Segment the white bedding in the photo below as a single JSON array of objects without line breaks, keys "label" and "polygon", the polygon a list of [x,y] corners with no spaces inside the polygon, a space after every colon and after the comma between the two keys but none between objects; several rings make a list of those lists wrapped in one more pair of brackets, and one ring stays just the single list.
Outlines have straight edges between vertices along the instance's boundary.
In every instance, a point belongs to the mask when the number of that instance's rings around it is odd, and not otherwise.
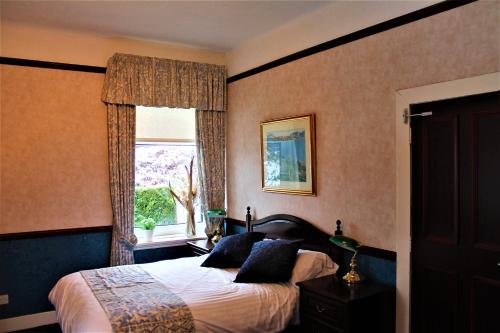
[{"label": "white bedding", "polygon": [[[238,271],[234,269],[227,270],[199,267],[207,255],[197,257],[183,258],[139,265],[146,271],[183,299],[190,309],[192,314],[197,332],[277,332],[283,330],[291,322],[296,322],[298,315],[298,288],[290,283],[270,284],[254,284],[232,283]],[[55,307],[58,319],[64,332],[112,332],[107,316],[80,273],[74,273],[61,278],[48,297]]]}]

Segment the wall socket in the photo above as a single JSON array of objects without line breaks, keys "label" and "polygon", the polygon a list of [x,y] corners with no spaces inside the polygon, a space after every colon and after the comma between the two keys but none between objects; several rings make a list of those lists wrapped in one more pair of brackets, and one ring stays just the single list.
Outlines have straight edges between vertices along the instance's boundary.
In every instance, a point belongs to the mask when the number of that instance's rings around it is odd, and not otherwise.
[{"label": "wall socket", "polygon": [[3,294],[5,295],[0,295],[0,305],[4,305],[9,304],[9,298],[8,294]]}]

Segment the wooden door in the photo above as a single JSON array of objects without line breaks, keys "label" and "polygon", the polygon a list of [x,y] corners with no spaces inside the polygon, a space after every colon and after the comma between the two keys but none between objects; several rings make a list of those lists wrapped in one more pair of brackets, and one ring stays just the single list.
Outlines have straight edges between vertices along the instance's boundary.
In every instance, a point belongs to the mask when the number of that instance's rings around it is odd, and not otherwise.
[{"label": "wooden door", "polygon": [[412,136],[411,161],[412,173],[412,228],[411,319],[412,333],[454,332],[467,333],[472,332],[485,333],[500,332],[500,92],[491,93],[415,105],[411,109],[412,115],[431,111],[433,116],[421,117],[412,117],[411,124]]}]

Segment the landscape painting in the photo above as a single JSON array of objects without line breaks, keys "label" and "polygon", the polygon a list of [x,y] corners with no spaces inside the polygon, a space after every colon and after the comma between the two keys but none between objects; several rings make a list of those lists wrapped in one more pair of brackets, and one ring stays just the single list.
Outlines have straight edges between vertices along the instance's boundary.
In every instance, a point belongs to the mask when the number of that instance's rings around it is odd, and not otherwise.
[{"label": "landscape painting", "polygon": [[293,194],[314,195],[314,132],[314,119],[312,115],[275,120],[261,123],[262,178],[262,187],[263,191],[288,193]]}]

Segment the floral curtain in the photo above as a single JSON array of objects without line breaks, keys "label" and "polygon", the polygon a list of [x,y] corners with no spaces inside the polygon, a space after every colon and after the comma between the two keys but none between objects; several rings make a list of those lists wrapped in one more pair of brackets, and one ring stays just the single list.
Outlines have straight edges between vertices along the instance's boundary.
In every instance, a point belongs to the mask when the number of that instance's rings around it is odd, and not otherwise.
[{"label": "floral curtain", "polygon": [[201,200],[205,220],[207,226],[205,232],[210,239],[221,227],[220,223],[208,219],[206,214],[208,209],[221,208],[225,208],[225,113],[220,111],[196,110],[196,137],[197,153],[200,178]]},{"label": "floral curtain", "polygon": [[111,258],[110,262],[112,266],[130,264],[134,264],[133,249],[137,242],[137,238],[134,234],[134,194],[135,172],[135,106],[129,105],[107,104],[108,120],[108,144],[109,166],[111,200],[113,215],[113,228],[112,237]]},{"label": "floral curtain", "polygon": [[101,99],[108,105],[108,132],[111,194],[113,214],[113,234],[111,256],[111,265],[133,264],[133,249],[137,241],[134,235],[134,183],[135,173],[134,166],[135,144],[135,106],[139,105],[156,107],[193,108],[197,109],[196,116],[199,169],[202,200],[206,216],[206,209],[224,207],[225,174],[224,169],[225,158],[224,113],[226,109],[226,82],[227,74],[224,66],[122,54],[115,54],[109,60]]},{"label": "floral curtain", "polygon": [[226,101],[226,71],[225,66],[138,56],[123,54],[115,54],[108,62],[107,72],[102,95],[102,100],[107,103],[179,108],[195,108],[200,110],[225,111]]}]

